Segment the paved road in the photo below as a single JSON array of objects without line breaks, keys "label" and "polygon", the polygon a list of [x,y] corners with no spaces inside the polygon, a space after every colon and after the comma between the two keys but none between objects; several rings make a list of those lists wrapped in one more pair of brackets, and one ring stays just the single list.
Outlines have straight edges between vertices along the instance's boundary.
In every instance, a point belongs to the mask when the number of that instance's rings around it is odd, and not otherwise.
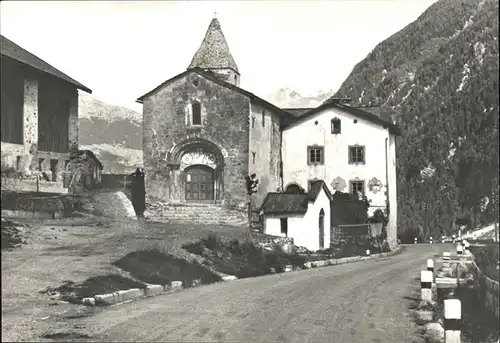
[{"label": "paved road", "polygon": [[288,342],[306,343],[313,342],[371,343],[412,342],[416,329],[407,308],[409,301],[405,297],[412,296],[410,284],[417,282],[415,278],[426,264],[426,259],[437,253],[449,250],[453,247],[447,244],[419,244],[407,246],[403,253],[392,257],[331,267],[320,268],[211,285],[153,298],[107,309],[91,317],[79,319],[78,323],[86,327],[97,341],[192,342]]}]

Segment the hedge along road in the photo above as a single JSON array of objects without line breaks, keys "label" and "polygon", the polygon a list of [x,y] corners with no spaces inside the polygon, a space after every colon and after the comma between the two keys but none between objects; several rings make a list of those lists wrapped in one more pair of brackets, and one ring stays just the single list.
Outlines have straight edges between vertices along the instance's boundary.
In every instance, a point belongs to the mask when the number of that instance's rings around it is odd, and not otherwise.
[{"label": "hedge along road", "polygon": [[370,342],[412,342],[417,328],[414,323],[408,309],[412,287],[421,270],[426,267],[426,260],[435,254],[453,250],[450,244],[419,244],[406,246],[403,252],[395,256],[336,266],[327,267],[239,280],[189,289],[179,293],[174,293],[109,308],[90,317],[78,319],[65,324],[83,324],[92,340],[100,341],[197,342],[207,341],[230,342],[341,342],[345,343]]}]

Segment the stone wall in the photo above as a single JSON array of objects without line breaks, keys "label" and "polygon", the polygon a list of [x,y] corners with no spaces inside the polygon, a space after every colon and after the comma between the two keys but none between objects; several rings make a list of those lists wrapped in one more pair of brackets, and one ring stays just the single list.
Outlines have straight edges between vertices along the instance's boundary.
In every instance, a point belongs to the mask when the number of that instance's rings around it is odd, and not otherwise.
[{"label": "stone wall", "polygon": [[[247,97],[212,82],[193,72],[166,85],[143,100],[143,155],[146,172],[146,191],[148,195],[164,200],[174,202],[184,202],[183,191],[185,175],[180,167],[182,156],[198,148],[209,154],[219,154],[223,160],[223,201],[226,205],[237,206],[244,206],[246,202],[245,185],[245,177],[248,173],[248,139],[250,103]],[[195,100],[201,104],[202,125],[191,126],[191,104]],[[183,148],[178,148],[188,141],[198,141],[208,141],[210,146],[201,144],[187,145]]]},{"label": "stone wall", "polygon": [[256,208],[259,208],[268,192],[275,192],[281,189],[280,163],[281,159],[281,138],[280,123],[278,115],[272,111],[252,102],[251,108],[250,127],[250,138],[249,173],[256,173],[259,183],[257,192],[254,196],[254,204]]},{"label": "stone wall", "polygon": [[23,112],[24,137],[24,141],[23,141],[26,153],[31,153],[37,150],[38,146],[38,80],[25,80],[24,87],[24,108]]}]

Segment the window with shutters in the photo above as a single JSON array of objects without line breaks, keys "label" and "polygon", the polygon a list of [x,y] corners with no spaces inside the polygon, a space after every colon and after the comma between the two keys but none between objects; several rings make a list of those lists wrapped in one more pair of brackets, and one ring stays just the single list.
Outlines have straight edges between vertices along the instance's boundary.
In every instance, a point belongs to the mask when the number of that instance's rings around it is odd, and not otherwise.
[{"label": "window with shutters", "polygon": [[311,146],[307,148],[308,160],[308,164],[311,165],[320,165],[324,164],[324,147],[322,146]]},{"label": "window with shutters", "polygon": [[356,146],[349,146],[349,151],[348,149],[349,157],[349,164],[365,164],[365,148],[364,146],[360,146],[354,145]]}]

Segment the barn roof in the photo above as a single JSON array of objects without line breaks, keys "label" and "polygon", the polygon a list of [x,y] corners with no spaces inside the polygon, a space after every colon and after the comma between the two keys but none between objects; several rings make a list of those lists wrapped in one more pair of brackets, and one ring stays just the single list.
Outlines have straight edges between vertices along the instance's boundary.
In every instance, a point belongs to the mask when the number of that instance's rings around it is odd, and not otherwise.
[{"label": "barn roof", "polygon": [[65,81],[82,90],[88,93],[92,93],[92,90],[80,83],[36,56],[0,34],[0,49],[1,55],[33,68],[44,73],[49,74],[61,80]]}]

